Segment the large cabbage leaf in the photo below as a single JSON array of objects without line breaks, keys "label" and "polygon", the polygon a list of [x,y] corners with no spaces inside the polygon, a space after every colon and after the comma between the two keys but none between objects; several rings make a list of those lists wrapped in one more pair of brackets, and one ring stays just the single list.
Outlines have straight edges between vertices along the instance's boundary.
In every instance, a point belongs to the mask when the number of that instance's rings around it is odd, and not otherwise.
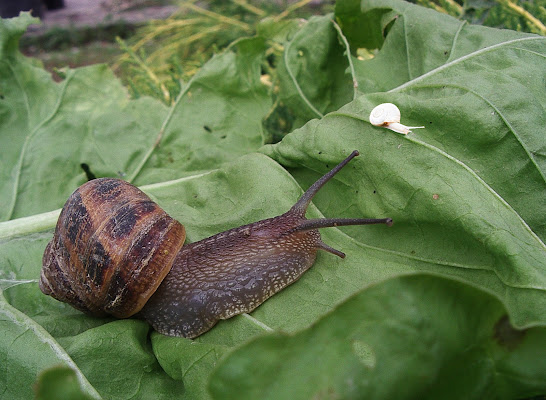
[{"label": "large cabbage leaf", "polygon": [[[241,40],[207,63],[170,107],[148,98],[132,99],[104,65],[64,71],[64,79],[58,84],[35,62],[20,55],[16,42],[32,20],[28,15],[0,22],[0,204],[0,300],[0,393],[7,398],[30,398],[33,390],[73,390],[72,379],[87,396],[97,398],[246,398],[409,397],[426,393],[440,397],[527,397],[545,393],[544,360],[546,289],[544,137],[546,94],[543,77],[546,40],[537,36],[472,26],[441,14],[397,0],[361,1],[338,1],[335,14],[273,27],[265,21],[256,37]],[[189,242],[286,211],[312,182],[356,148],[362,153],[316,196],[308,214],[312,217],[389,216],[395,220],[394,227],[376,226],[323,230],[322,240],[348,254],[345,260],[321,252],[314,266],[299,281],[270,299],[252,313],[224,321],[196,340],[166,337],[151,331],[144,321],[89,317],[40,293],[37,283],[43,251],[52,234],[59,207],[90,171],[97,176],[121,176],[139,185],[172,215],[186,225]],[[296,129],[279,143],[263,147],[267,134],[262,125],[274,102],[259,78],[269,39],[283,44],[284,55],[277,65],[277,100],[294,118]],[[402,123],[427,126],[406,136],[368,124],[370,109],[382,102],[395,102],[402,111]],[[362,59],[360,48],[381,48],[372,59]]]}]

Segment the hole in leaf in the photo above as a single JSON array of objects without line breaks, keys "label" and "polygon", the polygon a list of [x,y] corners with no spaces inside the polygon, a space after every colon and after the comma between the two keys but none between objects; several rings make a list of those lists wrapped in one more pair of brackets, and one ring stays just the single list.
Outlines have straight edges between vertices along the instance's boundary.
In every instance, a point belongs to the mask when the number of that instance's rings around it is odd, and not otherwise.
[{"label": "hole in leaf", "polygon": [[275,68],[276,66],[276,59],[274,55],[272,54],[271,54],[266,57],[266,60],[269,66]]}]

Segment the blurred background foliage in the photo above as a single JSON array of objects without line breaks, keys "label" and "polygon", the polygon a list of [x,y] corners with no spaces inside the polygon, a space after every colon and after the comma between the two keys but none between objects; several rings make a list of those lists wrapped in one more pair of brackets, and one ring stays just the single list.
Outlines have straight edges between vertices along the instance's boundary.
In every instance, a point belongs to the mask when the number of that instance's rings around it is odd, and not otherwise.
[{"label": "blurred background foliage", "polygon": [[[128,40],[117,39],[119,44],[124,53],[112,64],[114,70],[120,75],[135,97],[143,95],[151,95],[170,105],[180,90],[180,82],[186,82],[215,53],[221,50],[238,38],[255,34],[259,21],[265,18],[272,18],[275,22],[290,18],[307,18],[314,14],[324,14],[334,10],[335,1],[302,0],[297,2],[285,1],[258,1],[236,0],[225,1],[215,0],[204,2],[190,0],[181,2],[179,10],[166,20],[153,21],[141,28]],[[546,12],[545,3],[540,4],[540,0],[411,0],[415,3],[475,24],[546,35]],[[271,44],[269,51],[270,57],[279,57],[283,50],[276,44]],[[276,82],[271,75],[271,58],[268,64],[263,66],[267,73],[266,82]]]},{"label": "blurred background foliage", "polygon": [[[129,78],[124,81],[134,96],[151,95],[160,99],[167,104],[173,102],[181,87],[180,82],[186,82],[197,72],[206,61],[238,38],[254,35],[260,21],[266,18],[271,18],[276,22],[291,18],[307,18],[314,14],[325,14],[334,11],[334,1],[303,0],[298,2],[282,1],[260,1],[232,0],[228,1],[216,0],[204,2],[190,0],[179,3],[179,9],[169,19],[152,21],[128,40],[117,39],[124,54],[112,64],[113,69],[123,77]],[[280,56],[283,49],[271,44],[268,54]],[[272,72],[265,63],[264,68]]]},{"label": "blurred background foliage", "polygon": [[[136,27],[130,24],[120,23],[85,29],[56,29],[39,36],[24,37],[21,43],[24,53],[42,59],[46,68],[52,71],[65,66],[73,67],[100,62],[108,63],[129,89],[132,96],[136,98],[145,95],[157,98],[168,105],[174,101],[183,83],[188,81],[211,56],[220,51],[238,38],[254,35],[262,19],[269,18],[276,22],[294,18],[308,18],[313,15],[334,12],[335,0],[278,0],[274,1],[258,0],[210,0],[206,1],[188,0],[177,2],[170,0],[123,0],[124,8],[171,4],[177,4],[179,9],[166,20],[152,20],[144,26]],[[475,24],[546,35],[546,2],[542,0],[410,0],[415,3]],[[275,60],[282,55],[282,43],[270,43],[268,58],[264,63],[264,83],[269,85],[273,94],[275,89]]]}]

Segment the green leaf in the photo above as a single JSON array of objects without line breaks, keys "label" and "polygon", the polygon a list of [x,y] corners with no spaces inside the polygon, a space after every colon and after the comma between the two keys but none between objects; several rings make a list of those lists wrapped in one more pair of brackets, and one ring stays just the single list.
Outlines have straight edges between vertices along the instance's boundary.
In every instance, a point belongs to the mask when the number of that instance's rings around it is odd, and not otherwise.
[{"label": "green leaf", "polygon": [[79,388],[76,375],[72,369],[64,367],[55,367],[44,371],[40,374],[36,389],[36,399],[43,400],[53,399],[54,398],[60,400],[85,400],[92,398],[80,390],[80,386]]},{"label": "green leaf", "polygon": [[[383,253],[389,260],[387,268],[367,257],[366,270],[377,279],[406,270],[425,270],[462,278],[495,292],[504,299],[516,325],[522,327],[544,323],[545,256],[546,212],[542,205],[546,190],[543,168],[545,140],[538,126],[544,125],[546,96],[541,79],[546,51],[546,38],[467,25],[450,17],[403,2],[393,0],[386,2],[339,1],[336,6],[337,18],[342,28],[348,27],[347,37],[351,49],[363,44],[368,36],[365,30],[357,31],[355,24],[374,26],[372,19],[381,13],[383,30],[387,35],[381,51],[371,60],[353,59],[355,78],[363,92],[389,91],[365,94],[319,121],[313,121],[289,135],[278,145],[265,148],[264,152],[283,164],[324,171],[323,163],[334,164],[356,148],[362,153],[362,159],[353,161],[353,169],[337,188],[332,183],[313,200],[325,215],[392,217],[396,225],[390,230],[371,230],[353,227],[343,229],[362,246],[354,255],[371,246],[374,252]],[[425,127],[405,137],[368,123],[368,115],[376,104],[394,101],[402,111],[402,123]],[[319,175],[294,170],[295,177],[306,187]],[[407,265],[399,269],[399,262]],[[396,258],[402,254],[405,261]]]},{"label": "green leaf", "polygon": [[11,57],[19,58],[21,56],[18,50],[19,42],[20,37],[24,34],[29,25],[39,23],[39,19],[32,17],[30,12],[21,12],[19,18],[14,18],[4,19],[0,25],[0,59]]},{"label": "green leaf", "polygon": [[0,60],[0,126],[4,144],[0,150],[0,203],[4,205],[0,210],[0,220],[7,220],[59,208],[74,189],[86,181],[85,166],[96,176],[119,176],[139,184],[150,183],[181,176],[190,171],[211,169],[260,147],[264,142],[261,121],[271,104],[265,87],[260,81],[260,66],[264,51],[263,38],[253,38],[241,40],[208,62],[186,85],[172,106],[168,107],[150,98],[129,100],[126,91],[105,64],[65,71],[63,82],[55,83],[47,72],[18,55],[15,44],[23,29],[34,19],[26,18],[16,22],[0,22],[0,43],[4,43],[4,56]]},{"label": "green leaf", "polygon": [[[314,121],[288,136],[281,143],[263,149],[282,163],[299,164],[322,173],[356,148],[362,155],[350,163],[351,167],[338,176],[340,182],[330,183],[313,201],[326,216],[347,217],[353,216],[376,217],[391,217],[394,221],[393,228],[377,228],[349,227],[342,229],[356,241],[344,240],[340,234],[332,242],[344,247],[348,260],[369,274],[367,279],[380,279],[407,271],[424,270],[462,278],[496,292],[506,303],[515,324],[520,327],[546,323],[544,308],[546,300],[546,249],[543,243],[508,203],[464,163],[441,150],[422,141],[415,135],[404,136],[381,128],[372,127],[365,119],[374,105],[363,96],[338,111],[329,114],[320,121]],[[312,181],[319,175],[306,173],[304,182]],[[324,149],[336,149],[318,151],[313,143],[321,143]],[[325,237],[334,236],[333,231],[324,231]],[[349,268],[342,267],[345,275],[349,274]]]},{"label": "green leaf", "polygon": [[[542,77],[546,52],[546,37],[469,25],[452,17],[396,0],[379,2],[371,1],[363,3],[358,22],[365,26],[374,19],[377,7],[393,9],[383,25],[392,24],[382,49],[374,59],[363,61],[354,58],[355,77],[362,93],[387,92],[380,96],[368,97],[375,103],[394,102],[401,108],[403,123],[427,127],[414,133],[419,139],[449,154],[469,167],[516,210],[542,240],[546,240],[546,209],[538,206],[546,195],[546,141],[541,129],[546,123],[546,94]],[[337,3],[338,8],[357,2],[343,0]],[[340,25],[345,25],[341,14]],[[442,25],[441,34],[436,30]],[[349,43],[353,50],[356,43]]]},{"label": "green leaf", "polygon": [[31,385],[40,371],[58,365],[64,365],[72,371],[76,379],[75,385],[79,386],[79,391],[92,398],[101,398],[65,350],[51,337],[47,331],[30,318],[7,303],[0,289],[0,323],[2,334],[0,338],[0,391],[5,398],[31,398],[33,394]]},{"label": "green leaf", "polygon": [[184,382],[174,380],[165,374],[158,362],[152,350],[148,340],[149,325],[143,321],[131,320],[121,320],[111,322],[71,337],[59,338],[59,342],[77,364],[82,366],[82,371],[89,380],[97,387],[104,398],[113,399],[141,398],[170,399],[173,393],[184,393]]},{"label": "green leaf", "polygon": [[283,57],[278,66],[278,71],[280,91],[279,96],[281,101],[286,104],[297,118],[294,126],[299,127],[312,118],[320,117],[326,113],[337,109],[352,99],[352,78],[344,73],[348,64],[347,58],[343,55],[344,49],[340,44],[332,20],[333,16],[329,15],[321,17],[313,17],[291,36],[285,44]]},{"label": "green leaf", "polygon": [[[0,303],[24,316],[32,324],[53,336],[52,341],[70,357],[100,394],[106,398],[156,398],[163,394],[170,398],[174,392],[184,398],[207,398],[206,385],[209,374],[220,356],[231,348],[247,340],[249,336],[261,334],[270,328],[251,317],[239,317],[220,323],[224,328],[210,333],[194,341],[181,338],[168,338],[157,334],[151,335],[151,347],[148,340],[149,326],[142,321],[133,320],[115,321],[111,318],[96,318],[87,316],[41,293],[37,283],[41,266],[40,260],[46,244],[51,238],[56,216],[48,212],[50,231],[33,233],[20,221],[10,221],[0,224],[0,233],[11,232],[0,240],[0,284],[5,290],[6,299],[1,299]],[[142,187],[172,216],[184,222],[189,240],[194,241],[241,224],[277,215],[289,208],[302,191],[283,168],[264,155],[252,154],[227,164],[223,168],[205,173]],[[30,361],[24,357],[25,353],[14,351],[9,364],[19,364],[24,368]],[[29,373],[20,376],[21,382],[18,386],[30,387],[37,372],[29,368]],[[269,192],[272,185],[283,189],[269,196],[270,207],[264,208],[264,193]],[[10,343],[4,343],[0,348],[10,353]],[[112,377],[112,366],[116,367],[117,375]],[[33,225],[32,218],[25,218],[29,225]],[[31,344],[27,347],[32,351],[35,346]],[[7,320],[8,327],[14,322]]]},{"label": "green leaf", "polygon": [[356,1],[341,1],[337,0],[335,7],[335,15],[337,20],[342,25],[343,33],[352,45],[353,51],[359,48],[377,49],[381,47],[384,39],[383,34],[381,21],[384,14],[390,11],[388,8],[375,8],[368,11],[364,24],[361,7],[362,2]]},{"label": "green leaf", "polygon": [[220,345],[169,337],[158,334],[152,334],[152,344],[154,353],[165,372],[171,377],[184,382],[185,398],[192,399],[204,399],[209,397],[207,386],[209,375],[223,354],[229,350],[229,347]]},{"label": "green leaf", "polygon": [[293,335],[273,334],[257,338],[228,355],[216,369],[211,379],[210,389],[215,399],[273,399],[360,398],[388,399],[399,398],[447,399],[526,398],[546,392],[546,331],[545,327],[517,330],[511,326],[502,303],[490,294],[464,284],[435,276],[414,275],[389,280],[361,291],[310,327]]},{"label": "green leaf", "polygon": [[[378,354],[395,359],[395,367],[386,371],[384,381],[352,381],[365,393],[367,382],[383,394],[406,385],[416,393],[484,395],[485,386],[506,397],[524,397],[543,392],[541,370],[546,306],[544,142],[545,93],[541,79],[546,51],[544,38],[466,25],[437,13],[394,0],[379,2],[338,1],[336,20],[343,30],[338,33],[331,16],[263,26],[258,37],[239,41],[205,65],[201,72],[185,85],[181,96],[170,108],[148,98],[129,100],[125,90],[104,65],[67,71],[59,84],[31,60],[25,59],[16,51],[17,39],[29,22],[28,17],[0,22],[0,129],[3,145],[0,151],[0,220],[25,217],[0,223],[0,307],[5,335],[0,346],[1,366],[9,365],[8,373],[0,373],[0,392],[16,398],[29,398],[38,372],[62,363],[73,371],[83,392],[110,398],[170,398],[207,399],[224,385],[228,365],[265,365],[288,349],[302,346],[302,359],[322,351],[335,366],[326,371],[312,356],[309,386],[291,385],[298,372],[288,361],[279,361],[281,373],[272,375],[280,387],[312,392],[321,398],[337,392],[362,397],[339,383],[345,377],[371,376],[379,367]],[[396,225],[323,229],[322,240],[348,254],[344,260],[321,251],[313,268],[294,284],[274,296],[253,312],[224,321],[198,339],[168,338],[152,332],[143,321],[89,317],[41,293],[37,284],[43,250],[50,239],[60,207],[71,191],[86,180],[83,164],[96,176],[123,176],[139,185],[170,214],[186,226],[189,241],[195,241],[227,229],[284,213],[311,183],[356,148],[362,153],[316,196],[307,217],[393,217]],[[415,323],[420,333],[430,326],[438,345],[428,358],[421,344],[419,358],[411,359],[400,335],[368,332],[359,340],[327,347],[362,327],[384,326],[380,304],[365,303],[371,319],[339,332],[329,341],[297,342],[348,307],[347,315],[362,309],[354,299],[377,292],[407,325],[396,324],[393,331],[416,341]],[[268,40],[284,43],[284,56],[277,71],[280,91],[274,94],[297,117],[298,128],[277,145],[264,147],[263,121],[272,102],[259,78]],[[395,102],[402,109],[402,123],[427,126],[405,137],[367,123],[370,110],[381,102]],[[295,336],[273,336],[273,354],[246,351],[260,340],[270,331],[291,333]],[[381,46],[371,61],[354,57],[359,46]],[[423,317],[413,311],[404,316],[407,296],[428,311]],[[264,375],[251,376],[244,387],[258,391]],[[417,271],[449,277],[459,282],[423,276],[403,277]],[[337,359],[350,353],[353,370],[346,370]],[[360,97],[354,99],[353,81],[359,82]],[[397,363],[391,345],[406,357]],[[402,361],[418,365],[407,372]],[[320,334],[327,338],[336,327],[330,327]],[[491,339],[491,326],[501,340]],[[111,377],[112,364],[120,374]],[[432,373],[419,376],[420,367]]]}]

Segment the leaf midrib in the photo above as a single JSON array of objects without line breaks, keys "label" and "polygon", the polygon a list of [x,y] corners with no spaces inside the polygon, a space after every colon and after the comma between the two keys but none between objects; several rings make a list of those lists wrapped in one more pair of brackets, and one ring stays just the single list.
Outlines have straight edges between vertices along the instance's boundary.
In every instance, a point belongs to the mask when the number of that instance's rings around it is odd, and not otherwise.
[{"label": "leaf midrib", "polygon": [[88,394],[94,398],[101,399],[100,395],[90,383],[76,364],[69,355],[44,328],[29,317],[12,306],[8,304],[2,296],[0,290],[0,315],[4,316],[6,320],[24,329],[24,331],[31,331],[39,341],[49,346],[56,357],[75,372],[81,388]]},{"label": "leaf midrib", "polygon": [[389,90],[388,93],[400,91],[409,87],[429,77],[439,73],[446,69],[470,59],[506,46],[516,43],[527,41],[542,40],[546,40],[544,37],[526,37],[524,38],[515,39],[488,46],[465,55],[454,60],[446,63],[419,76],[399,86]]},{"label": "leaf midrib", "polygon": [[[475,179],[491,193],[506,207],[517,216],[519,220],[524,226],[529,233],[533,236],[541,248],[546,251],[546,246],[545,244],[528,225],[524,219],[513,209],[509,203],[508,203],[471,168],[461,161],[438,148],[428,143],[421,141],[414,137],[409,136],[405,136],[405,139],[411,142],[422,146],[428,149],[438,153],[449,160],[456,163],[467,171]],[[369,123],[369,121],[349,113],[337,111],[329,114],[325,117],[336,116],[342,116]]]},{"label": "leaf midrib", "polygon": [[494,110],[499,116],[502,120],[506,126],[512,133],[514,137],[518,142],[527,155],[530,162],[532,163],[536,170],[540,175],[544,183],[546,184],[546,177],[541,169],[538,165],[535,158],[529,150],[526,145],[521,139],[521,135],[519,135],[509,120],[499,108],[493,103],[484,96],[472,89],[458,84],[444,83],[439,84],[433,83],[435,84],[426,84],[417,86],[417,88],[447,88],[447,87],[461,90],[469,93],[477,97],[482,100]]},{"label": "leaf midrib", "polygon": [[[11,202],[8,207],[7,220],[11,219],[13,215],[17,201],[18,196],[21,173],[28,147],[30,143],[42,126],[43,126],[55,116],[59,110],[66,93],[66,90],[69,82],[75,74],[72,69],[66,76],[60,91],[57,101],[50,114],[36,125],[26,137],[21,150],[16,166],[13,189]],[[16,72],[11,64],[8,65],[25,99],[25,104],[27,113],[28,129],[31,129],[30,123],[31,119],[30,117],[31,113],[28,97],[26,92],[20,83]]]}]

